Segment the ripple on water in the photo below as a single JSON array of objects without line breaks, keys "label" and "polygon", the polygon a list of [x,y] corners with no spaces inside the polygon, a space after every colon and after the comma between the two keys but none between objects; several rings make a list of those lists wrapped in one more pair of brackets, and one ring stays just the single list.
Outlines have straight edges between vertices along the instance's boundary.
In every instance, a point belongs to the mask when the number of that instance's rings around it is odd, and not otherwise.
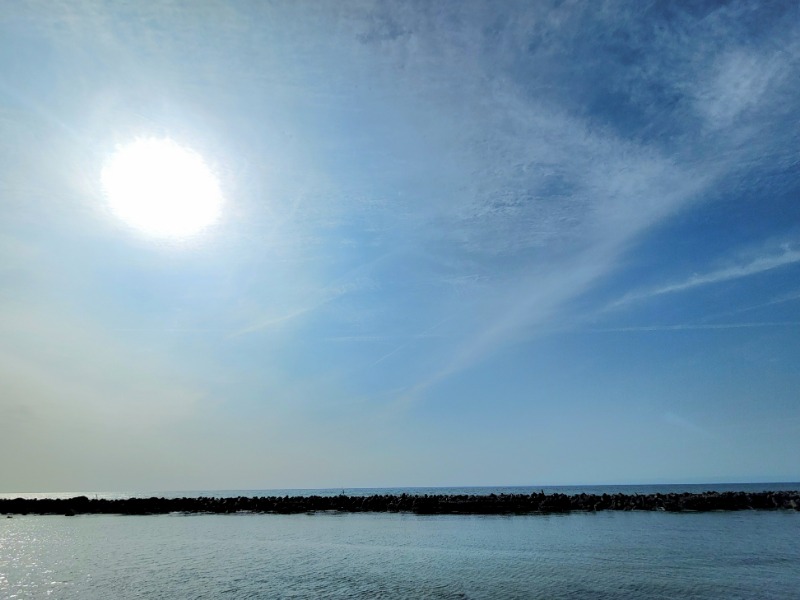
[{"label": "ripple on water", "polygon": [[31,516],[0,521],[0,597],[85,599],[261,597],[404,598],[627,598],[634,597],[657,598],[786,598],[800,590],[800,550],[795,542],[800,532],[800,514],[777,512],[679,514],[634,512],[537,516],[421,516],[405,514],[285,515],[173,515],[130,517],[97,515],[73,517]]}]

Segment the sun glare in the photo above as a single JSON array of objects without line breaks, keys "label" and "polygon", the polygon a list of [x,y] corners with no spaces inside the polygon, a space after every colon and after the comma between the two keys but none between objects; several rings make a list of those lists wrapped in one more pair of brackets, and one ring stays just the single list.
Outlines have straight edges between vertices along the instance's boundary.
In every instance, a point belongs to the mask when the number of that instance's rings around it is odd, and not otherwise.
[{"label": "sun glare", "polygon": [[143,138],[118,148],[105,165],[101,174],[101,182],[112,212],[129,225],[150,235],[162,237],[185,237],[196,233],[216,221],[219,216],[222,203],[222,197],[218,181],[201,156],[192,150],[181,146],[169,138]]}]

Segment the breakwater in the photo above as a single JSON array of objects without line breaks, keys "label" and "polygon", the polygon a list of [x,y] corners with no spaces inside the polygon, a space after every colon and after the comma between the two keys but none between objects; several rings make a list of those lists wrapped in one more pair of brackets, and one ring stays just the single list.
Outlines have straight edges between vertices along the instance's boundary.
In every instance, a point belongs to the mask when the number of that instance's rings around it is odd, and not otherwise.
[{"label": "breakwater", "polygon": [[648,511],[693,512],[753,510],[800,510],[800,491],[722,492],[650,494],[549,494],[425,495],[321,496],[276,496],[217,498],[213,497],[94,499],[83,496],[66,499],[0,499],[0,514],[54,514],[58,515],[101,514],[142,515],[176,513],[207,513],[218,514],[242,512],[290,514],[326,511],[353,512],[405,512],[419,514],[543,514],[613,510],[618,511]]}]

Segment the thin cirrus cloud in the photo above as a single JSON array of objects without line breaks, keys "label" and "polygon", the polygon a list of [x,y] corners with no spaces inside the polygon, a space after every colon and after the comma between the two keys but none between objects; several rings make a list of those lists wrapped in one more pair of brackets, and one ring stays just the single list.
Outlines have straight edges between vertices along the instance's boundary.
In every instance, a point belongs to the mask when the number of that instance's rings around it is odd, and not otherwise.
[{"label": "thin cirrus cloud", "polygon": [[702,274],[694,274],[685,280],[636,292],[632,292],[615,301],[608,306],[608,310],[618,309],[630,304],[658,296],[683,292],[699,287],[748,277],[800,262],[800,251],[792,248],[787,247],[782,253],[760,256],[752,259],[744,264],[732,265]]},{"label": "thin cirrus cloud", "polygon": [[770,90],[780,86],[789,71],[785,67],[786,57],[797,53],[797,42],[793,41],[787,48],[788,52],[767,52],[761,53],[737,49],[726,52],[716,59],[708,83],[697,92],[697,109],[704,116],[711,127],[716,128],[730,126],[735,119],[753,107],[756,110]]},{"label": "thin cirrus cloud", "polygon": [[[471,59],[457,69],[445,62],[422,65],[433,81],[449,80],[454,89],[465,88],[454,119],[442,118],[433,125],[431,135],[464,140],[454,155],[471,170],[471,178],[456,202],[442,206],[434,204],[423,211],[438,228],[429,230],[424,221],[414,235],[444,238],[451,253],[467,251],[479,269],[478,277],[491,279],[491,286],[473,286],[474,297],[452,352],[410,389],[420,391],[473,365],[510,342],[536,333],[538,324],[557,319],[569,301],[592,290],[592,285],[618,268],[621,259],[647,230],[698,203],[741,165],[757,162],[765,141],[753,123],[771,123],[770,107],[786,92],[787,79],[776,76],[763,77],[740,89],[709,48],[697,47],[688,68],[678,62],[670,72],[660,57],[652,56],[652,68],[641,66],[694,101],[694,117],[717,123],[722,115],[748,113],[749,120],[742,128],[714,126],[710,137],[684,131],[685,148],[666,152],[657,141],[633,143],[610,129],[593,128],[592,118],[581,118],[531,97],[529,88],[512,79],[494,82],[490,103],[459,80],[472,81],[485,74],[482,51],[468,43],[462,48]],[[768,259],[664,288],[643,292],[643,296],[669,292],[779,266],[794,259],[791,253],[774,260]],[[750,65],[766,60],[773,74],[792,69],[792,53],[757,50],[753,55],[736,44],[731,59]],[[658,39],[666,55],[684,56],[686,50],[680,37]],[[531,258],[517,271],[501,258],[528,252]],[[723,18],[706,26],[711,34],[722,37],[730,33]],[[490,56],[502,65],[505,57],[502,49]],[[713,92],[706,91],[709,77],[716,81]],[[435,114],[438,97],[428,98]],[[426,42],[424,37],[414,39],[417,49]],[[629,293],[622,303],[633,301],[637,293]],[[448,277],[467,275],[449,272]],[[459,307],[450,308],[458,317]],[[549,271],[541,272],[546,261]]]},{"label": "thin cirrus cloud", "polygon": [[[774,240],[797,240],[793,227],[800,53],[797,8],[739,0],[717,5],[610,2],[582,5],[568,2],[364,3],[214,3],[186,11],[177,3],[118,5],[98,0],[84,3],[35,2],[13,9],[31,19],[0,21],[24,53],[0,61],[0,124],[8,134],[0,152],[0,312],[0,351],[15,367],[0,370],[14,397],[0,402],[16,420],[60,439],[56,423],[41,416],[51,408],[61,416],[60,389],[46,377],[70,379],[62,397],[75,406],[69,423],[127,420],[183,441],[189,462],[209,438],[218,440],[219,463],[241,469],[243,485],[253,485],[261,468],[313,487],[321,483],[302,474],[329,470],[335,482],[370,481],[364,442],[378,455],[400,456],[409,445],[442,469],[414,482],[443,482],[447,475],[434,439],[483,439],[507,455],[546,456],[549,450],[521,429],[532,414],[551,438],[574,439],[590,397],[622,425],[608,436],[702,423],[711,435],[716,425],[698,418],[694,406],[675,406],[688,387],[722,407],[704,368],[674,383],[649,335],[602,336],[611,331],[698,330],[710,347],[700,362],[720,357],[716,336],[765,344],[797,321],[784,273],[800,262],[797,244],[776,247]],[[90,214],[103,211],[94,180],[108,148],[142,132],[180,137],[217,165],[227,198],[224,218],[207,243],[173,252],[134,241]],[[737,315],[762,301],[763,315],[727,323],[690,299],[691,292],[726,282],[736,284],[725,308]],[[636,307],[656,298],[674,299],[671,326],[628,322]],[[279,431],[309,452],[302,462],[260,460],[282,455],[262,431]],[[653,255],[653,248],[691,249],[694,274],[685,274],[672,254]],[[631,424],[622,399],[640,394],[652,403]],[[568,417],[546,420],[548,397],[579,407]],[[441,405],[464,405],[473,400],[457,430]],[[245,444],[261,467],[241,463],[238,444]],[[508,468],[504,480],[530,480],[522,467]],[[323,454],[337,465],[312,470],[313,457]],[[649,373],[641,391],[631,388],[637,372]],[[6,426],[8,448],[24,439]],[[791,387],[789,379],[773,384],[776,393]],[[748,286],[764,273],[757,295]],[[488,451],[486,464],[506,464]],[[402,408],[381,422],[384,408]]]},{"label": "thin cirrus cloud", "polygon": [[775,327],[795,327],[800,326],[800,321],[778,321],[774,322],[747,322],[715,324],[703,323],[693,323],[669,325],[633,326],[627,327],[605,328],[586,329],[585,331],[597,333],[628,332],[651,332],[674,331],[708,331],[738,329],[766,328]]}]

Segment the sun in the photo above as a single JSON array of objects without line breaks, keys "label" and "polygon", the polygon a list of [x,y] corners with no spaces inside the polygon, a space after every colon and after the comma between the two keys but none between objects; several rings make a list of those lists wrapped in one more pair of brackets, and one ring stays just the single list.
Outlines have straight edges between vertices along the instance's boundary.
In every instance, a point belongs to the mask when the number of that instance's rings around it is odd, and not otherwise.
[{"label": "sun", "polygon": [[101,174],[101,183],[112,212],[131,227],[156,237],[188,237],[201,231],[219,218],[223,200],[218,180],[200,155],[168,138],[140,138],[126,145],[118,147],[103,167]]}]

